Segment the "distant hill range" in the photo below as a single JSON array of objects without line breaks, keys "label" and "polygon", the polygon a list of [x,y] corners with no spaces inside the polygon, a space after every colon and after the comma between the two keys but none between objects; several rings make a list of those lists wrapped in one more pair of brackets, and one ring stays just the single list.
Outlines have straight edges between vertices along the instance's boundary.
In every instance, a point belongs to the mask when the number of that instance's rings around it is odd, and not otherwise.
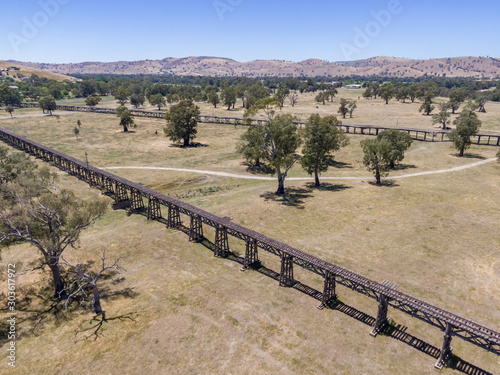
[{"label": "distant hill range", "polygon": [[15,61],[8,61],[12,64],[23,65],[28,67],[67,75],[80,74],[116,74],[127,75],[138,74],[171,75],[184,76],[188,75],[201,76],[221,76],[226,77],[235,76],[258,77],[276,76],[285,77],[316,76],[369,76],[373,75],[404,78],[411,77],[432,76],[490,78],[500,79],[500,59],[488,57],[461,57],[418,60],[389,57],[375,57],[367,59],[347,62],[332,62],[316,59],[309,59],[298,63],[281,60],[257,60],[249,62],[239,62],[228,58],[208,57],[188,57],[184,58],[166,58],[162,60],[153,60],[109,62],[91,62],[60,64],[30,63]]},{"label": "distant hill range", "polygon": [[4,77],[12,77],[15,81],[19,81],[27,77],[31,77],[31,75],[35,74],[42,78],[52,79],[58,81],[70,81],[72,82],[81,80],[62,74],[55,73],[49,70],[42,70],[35,68],[30,65],[22,63],[16,63],[12,61],[7,62],[5,61],[0,61],[0,75]]}]

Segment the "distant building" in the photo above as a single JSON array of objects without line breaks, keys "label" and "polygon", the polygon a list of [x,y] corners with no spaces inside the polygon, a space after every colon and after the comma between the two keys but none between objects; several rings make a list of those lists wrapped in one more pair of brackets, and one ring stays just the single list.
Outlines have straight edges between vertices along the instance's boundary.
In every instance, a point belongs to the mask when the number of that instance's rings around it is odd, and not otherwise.
[{"label": "distant building", "polygon": [[7,86],[11,89],[12,89],[16,90],[20,88],[17,86]]},{"label": "distant building", "polygon": [[348,89],[358,89],[362,88],[362,85],[360,84],[351,84],[344,86]]}]

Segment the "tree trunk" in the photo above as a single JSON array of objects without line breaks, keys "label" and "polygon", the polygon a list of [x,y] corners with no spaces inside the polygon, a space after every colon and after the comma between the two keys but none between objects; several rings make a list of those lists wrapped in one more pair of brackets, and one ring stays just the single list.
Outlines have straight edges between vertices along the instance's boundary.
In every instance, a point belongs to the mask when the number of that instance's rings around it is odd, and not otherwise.
[{"label": "tree trunk", "polygon": [[465,154],[464,153],[465,146],[462,146],[460,150],[459,156],[461,157]]},{"label": "tree trunk", "polygon": [[379,184],[381,184],[381,180],[380,171],[379,167],[377,166],[375,170],[376,174],[375,175],[376,179],[376,183]]},{"label": "tree trunk", "polygon": [[320,183],[318,173],[318,169],[316,165],[315,169],[314,174],[315,172],[315,186],[318,187],[320,186]]},{"label": "tree trunk", "polygon": [[51,269],[53,278],[55,295],[54,293],[55,298],[61,299],[66,296],[66,292],[64,290],[64,286],[60,272],[58,261],[58,260],[56,262],[52,263],[52,261],[48,264],[50,269]]},{"label": "tree trunk", "polygon": [[93,300],[92,298],[93,311],[98,315],[102,313],[103,312],[102,309],[100,302],[100,294],[96,284],[93,287]]},{"label": "tree trunk", "polygon": [[255,162],[255,166],[254,164],[255,167],[260,167],[261,165],[260,160],[258,157]]},{"label": "tree trunk", "polygon": [[184,142],[183,147],[189,147],[189,140],[190,142],[189,138],[184,138]]},{"label": "tree trunk", "polygon": [[230,105],[229,103],[227,111],[228,109],[228,112],[231,108],[231,103]]},{"label": "tree trunk", "polygon": [[128,132],[128,127],[125,125],[123,125],[123,130],[124,132]]},{"label": "tree trunk", "polygon": [[279,182],[278,188],[276,192],[277,195],[283,195],[285,194],[284,185],[284,178],[279,168],[277,170],[278,180],[278,184]]}]

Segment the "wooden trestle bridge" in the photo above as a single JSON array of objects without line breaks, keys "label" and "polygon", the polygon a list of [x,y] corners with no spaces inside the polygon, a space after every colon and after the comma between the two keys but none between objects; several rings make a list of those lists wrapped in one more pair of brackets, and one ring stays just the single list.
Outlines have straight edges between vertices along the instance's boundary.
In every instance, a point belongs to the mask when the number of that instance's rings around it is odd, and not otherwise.
[{"label": "wooden trestle bridge", "polygon": [[[375,337],[388,322],[387,313],[390,306],[442,330],[444,335],[441,351],[435,367],[441,369],[446,363],[451,353],[450,343],[453,337],[460,338],[488,351],[500,355],[500,333],[400,291],[398,286],[388,282],[377,282],[340,266],[333,264],[233,222],[229,218],[217,216],[201,209],[95,167],[82,161],[4,129],[0,128],[0,140],[35,157],[51,163],[61,170],[86,182],[114,199],[113,209],[127,208],[127,213],[145,211],[148,220],[163,220],[169,229],[182,225],[180,213],[189,217],[189,241],[200,241],[203,237],[203,224],[215,228],[214,256],[223,257],[230,253],[228,238],[229,235],[245,242],[246,248],[243,269],[260,267],[258,252],[261,249],[280,258],[281,266],[279,277],[279,285],[289,287],[294,285],[294,265],[321,276],[324,280],[324,286],[320,308],[327,307],[337,298],[336,286],[339,284],[373,299],[378,302],[378,314],[374,325],[370,334]],[[161,212],[166,212],[166,218]]]},{"label": "wooden trestle bridge", "polygon": [[[234,125],[264,126],[267,120],[254,118],[248,119],[240,117],[217,116],[201,114],[200,117],[201,122],[206,123]],[[396,130],[407,132],[413,139],[422,141],[441,142],[449,141],[447,136],[450,131],[446,130],[400,128],[396,128]],[[342,124],[343,125],[336,125],[346,133],[368,135],[378,135],[379,132],[391,128],[368,125],[364,125]],[[57,110],[66,111],[89,112],[107,114],[116,114],[115,109],[111,108],[86,106],[64,105],[57,105]],[[472,144],[485,145],[500,146],[500,135],[486,134],[477,134],[471,137]],[[163,119],[165,115],[166,111],[151,111],[135,109],[130,109],[131,116],[141,117],[158,118]],[[23,102],[21,107],[39,107],[39,104],[35,102]],[[306,122],[298,121],[293,122],[298,126],[303,126]]]}]

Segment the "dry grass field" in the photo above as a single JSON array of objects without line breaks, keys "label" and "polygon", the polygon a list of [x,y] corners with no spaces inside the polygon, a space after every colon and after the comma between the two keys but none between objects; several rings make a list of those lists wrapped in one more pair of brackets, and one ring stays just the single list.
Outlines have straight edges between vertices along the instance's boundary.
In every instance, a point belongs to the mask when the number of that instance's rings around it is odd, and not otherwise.
[{"label": "dry grass field", "polygon": [[[344,124],[365,125],[372,125],[396,128],[439,129],[440,126],[432,124],[431,116],[425,116],[418,112],[421,102],[417,100],[413,103],[409,100],[404,103],[392,99],[387,106],[385,100],[378,98],[374,100],[369,100],[362,97],[363,89],[352,89],[340,88],[332,103],[327,101],[326,105],[315,102],[316,93],[298,93],[298,102],[293,108],[287,98],[284,104],[283,113],[292,113],[304,122],[311,114],[318,113],[322,115],[334,115],[339,116],[337,112],[340,105],[340,99],[344,98],[357,101],[357,107],[353,114],[353,118],[342,119]],[[480,132],[485,133],[498,134],[500,130],[500,103],[494,102],[487,102],[486,107],[487,112],[478,114],[483,123]],[[239,98],[234,108],[228,111],[226,106],[219,104],[216,109],[210,103],[198,103],[202,114],[207,114],[225,116],[243,116],[244,109]],[[112,108],[119,106],[112,96],[102,97],[103,101],[98,106]],[[84,105],[84,99],[79,98],[57,101],[61,104]],[[150,107],[147,102],[143,109],[154,110],[158,107]],[[436,98],[437,103],[447,100],[446,98]],[[162,108],[164,111],[168,106]],[[450,118],[454,119],[455,115]]]},{"label": "dry grass field", "polygon": [[[80,81],[80,79],[75,78],[68,75],[50,72],[50,71],[32,68],[18,64],[14,64],[6,61],[0,61],[0,69],[10,69],[9,71],[4,71],[2,75],[10,77],[16,80],[20,80],[19,75],[22,77],[26,76],[29,77],[34,74],[35,74],[42,78],[53,79],[57,81],[72,81],[70,82]],[[19,69],[11,69],[11,67],[14,66]]]},{"label": "dry grass field", "polygon": [[[17,368],[9,373],[64,374],[102,373],[117,374],[426,374],[437,373],[433,366],[443,336],[439,330],[391,309],[388,313],[400,330],[373,338],[368,334],[377,310],[377,302],[338,286],[339,303],[335,309],[317,311],[318,301],[309,295],[322,290],[322,279],[295,267],[295,278],[302,283],[293,288],[280,288],[272,275],[280,270],[278,260],[260,251],[265,270],[240,272],[237,260],[214,258],[209,246],[215,231],[204,227],[207,240],[200,244],[190,243],[183,231],[167,230],[160,222],[148,222],[143,215],[126,216],[123,211],[111,211],[82,236],[80,248],[67,250],[66,257],[74,262],[96,261],[105,247],[111,260],[123,255],[124,280],[103,280],[103,307],[108,318],[126,317],[105,322],[103,336],[95,340],[87,330],[92,313],[76,308],[54,314],[42,314],[49,308],[48,293],[42,289],[49,274],[37,271],[18,278],[20,313]],[[375,186],[370,173],[362,166],[361,135],[350,136],[350,145],[337,153],[337,166],[323,176],[338,177],[367,177],[359,180],[327,180],[319,190],[306,181],[286,181],[287,198],[275,198],[276,181],[246,180],[185,172],[109,169],[114,173],[183,200],[337,264],[379,281],[386,279],[399,284],[403,291],[500,331],[500,163],[494,162],[455,172],[390,180],[391,176],[453,168],[494,157],[497,147],[473,146],[465,158],[459,158],[449,143],[414,142],[400,168],[390,174],[384,186]],[[250,174],[233,148],[245,127],[200,124],[197,140],[206,147],[183,149],[173,146],[163,135],[164,120],[137,118],[134,133],[123,134],[116,117],[85,113],[71,113],[60,116],[24,117],[1,120],[0,125],[85,161],[86,152],[90,163],[98,167],[127,166],[173,167]],[[383,124],[399,121],[399,126],[430,128],[430,119],[417,113],[418,105],[360,100],[352,123]],[[453,340],[455,358],[442,373],[499,373],[500,357],[458,339]],[[17,245],[2,251],[1,269],[6,270],[8,262],[26,268],[38,255],[28,245]],[[307,95],[295,110],[304,119],[312,112],[336,113],[339,98],[359,95],[355,91],[338,94],[333,104],[316,106]],[[63,173],[60,183],[89,199],[98,197],[100,192]],[[483,129],[499,131],[500,105],[487,103]],[[229,245],[237,256],[244,252],[243,244],[232,238]],[[78,141],[72,131],[78,118],[83,123]],[[290,177],[307,176],[298,165],[291,170]],[[1,272],[0,292],[5,292],[6,271]],[[6,354],[2,354],[0,374],[6,366]],[[217,113],[240,115],[242,111],[222,111]],[[31,303],[21,301],[26,294],[32,297]],[[207,113],[209,106],[202,103],[202,113]],[[8,348],[3,337],[2,353]]]}]

